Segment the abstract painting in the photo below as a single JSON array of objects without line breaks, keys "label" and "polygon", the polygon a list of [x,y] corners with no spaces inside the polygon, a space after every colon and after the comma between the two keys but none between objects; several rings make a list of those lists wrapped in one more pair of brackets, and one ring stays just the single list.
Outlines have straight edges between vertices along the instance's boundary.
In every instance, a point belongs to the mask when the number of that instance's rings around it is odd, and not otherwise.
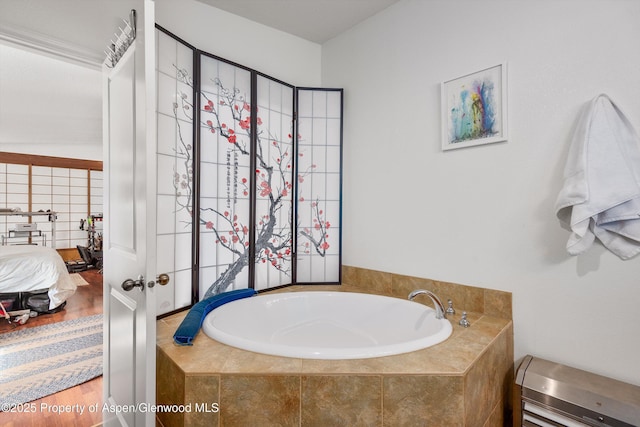
[{"label": "abstract painting", "polygon": [[507,109],[506,62],[502,64],[488,68],[451,80],[442,83],[441,87],[442,115],[443,119],[442,128],[442,149],[447,150],[504,141],[507,141]]}]

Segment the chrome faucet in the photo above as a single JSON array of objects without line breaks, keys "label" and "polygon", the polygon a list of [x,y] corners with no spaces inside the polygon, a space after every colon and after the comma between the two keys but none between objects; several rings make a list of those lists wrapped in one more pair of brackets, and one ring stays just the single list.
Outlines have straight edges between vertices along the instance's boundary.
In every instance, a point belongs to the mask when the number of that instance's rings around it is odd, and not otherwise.
[{"label": "chrome faucet", "polygon": [[411,301],[417,296],[421,294],[425,294],[430,297],[434,305],[436,313],[436,318],[441,319],[446,318],[446,312],[442,303],[438,297],[432,292],[428,290],[423,289],[419,289],[414,291],[409,294],[408,299]]}]

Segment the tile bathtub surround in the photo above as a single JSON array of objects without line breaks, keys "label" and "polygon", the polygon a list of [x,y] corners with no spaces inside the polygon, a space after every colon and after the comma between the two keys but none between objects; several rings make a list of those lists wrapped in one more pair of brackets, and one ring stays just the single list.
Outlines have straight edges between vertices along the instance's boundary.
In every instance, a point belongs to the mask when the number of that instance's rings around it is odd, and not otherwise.
[{"label": "tile bathtub surround", "polygon": [[301,426],[374,426],[382,417],[382,377],[377,375],[310,375],[301,377],[301,399],[303,403],[301,413]]},{"label": "tile bathtub surround", "polygon": [[[343,266],[343,285],[354,291],[379,294],[401,298],[407,298],[410,293],[417,289],[427,289],[435,293],[446,307],[447,300],[451,299],[458,314],[463,311],[481,313],[501,318],[512,319],[512,296],[510,292],[501,291],[423,278],[408,276],[349,266]],[[432,304],[427,298],[427,303]]]},{"label": "tile bathtub surround", "polygon": [[[283,289],[277,292],[304,290],[366,291],[405,298],[412,289],[425,288],[432,290],[443,300],[453,298],[457,313],[451,318],[454,333],[448,340],[433,347],[400,355],[360,360],[311,360],[264,355],[230,347],[209,338],[202,332],[197,336],[192,347],[174,346],[171,336],[187,312],[176,314],[158,321],[158,356],[157,393],[158,403],[190,404],[219,403],[218,413],[192,411],[184,414],[158,414],[159,425],[167,427],[188,425],[239,426],[259,425],[267,419],[271,425],[295,426],[358,425],[396,426],[409,421],[430,425],[473,426],[504,426],[510,410],[510,392],[513,381],[513,331],[511,319],[511,297],[509,293],[349,267],[344,267],[343,286],[300,286]],[[463,309],[468,311],[472,327],[464,329],[457,324]]]}]

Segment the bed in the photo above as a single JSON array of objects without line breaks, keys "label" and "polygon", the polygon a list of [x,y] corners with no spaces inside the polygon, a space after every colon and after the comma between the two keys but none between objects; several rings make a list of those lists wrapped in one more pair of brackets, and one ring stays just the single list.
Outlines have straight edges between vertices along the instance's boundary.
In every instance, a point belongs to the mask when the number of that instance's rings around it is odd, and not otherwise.
[{"label": "bed", "polygon": [[63,304],[76,290],[76,286],[70,277],[63,260],[56,250],[48,247],[32,245],[17,245],[13,246],[0,246],[0,294],[40,291],[48,290],[49,302],[49,309],[53,310]]}]

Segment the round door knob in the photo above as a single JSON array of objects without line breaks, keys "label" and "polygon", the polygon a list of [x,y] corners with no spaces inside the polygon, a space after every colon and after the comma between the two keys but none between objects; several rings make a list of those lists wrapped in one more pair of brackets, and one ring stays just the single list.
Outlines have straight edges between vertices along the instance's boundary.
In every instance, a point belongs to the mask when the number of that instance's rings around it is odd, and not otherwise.
[{"label": "round door knob", "polygon": [[163,286],[169,283],[170,279],[169,275],[164,273],[161,274],[160,274],[156,277],[156,281],[150,281],[146,284],[149,288],[153,288],[154,287],[156,283],[162,286]]},{"label": "round door knob", "polygon": [[138,287],[142,290],[144,287],[143,280],[139,279],[134,281],[133,279],[126,279],[121,285],[122,289],[126,291],[131,291],[133,288]]}]

